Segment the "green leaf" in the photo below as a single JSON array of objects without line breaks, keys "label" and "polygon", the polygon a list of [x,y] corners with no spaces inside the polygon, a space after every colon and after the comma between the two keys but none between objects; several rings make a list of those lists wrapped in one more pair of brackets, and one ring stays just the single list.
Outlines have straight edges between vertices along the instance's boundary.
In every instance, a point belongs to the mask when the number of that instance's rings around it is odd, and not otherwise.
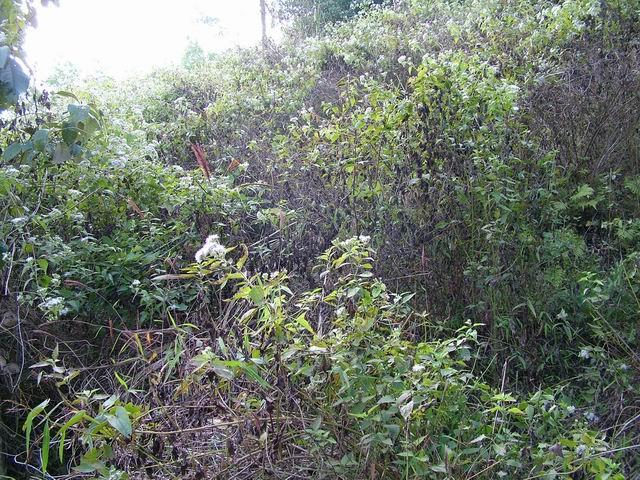
[{"label": "green leaf", "polygon": [[89,115],[90,111],[89,106],[85,105],[73,104],[69,104],[68,106],[69,120],[71,123],[77,125],[78,123],[86,121]]},{"label": "green leaf", "polygon": [[46,399],[29,412],[22,428],[22,430],[26,432],[26,447],[27,453],[29,450],[30,440],[30,436],[32,428],[33,421],[46,407],[49,404],[50,400]]},{"label": "green leaf", "polygon": [[45,129],[40,129],[35,132],[32,136],[31,140],[33,143],[35,149],[41,152],[43,152],[45,149],[49,140],[49,130]]},{"label": "green leaf", "polygon": [[431,466],[430,469],[435,472],[442,473],[447,473],[447,469],[445,464],[443,462],[442,464],[436,465]]},{"label": "green leaf", "polygon": [[13,142],[15,143],[10,144],[4,151],[2,156],[5,161],[9,161],[13,159],[19,154],[21,153],[22,149],[22,144],[18,142]]},{"label": "green leaf", "polygon": [[128,390],[129,388],[126,382],[118,373],[119,372],[114,372],[114,374],[117,380],[124,389],[125,387],[125,390]]},{"label": "green leaf", "polygon": [[594,191],[592,187],[587,184],[584,184],[579,187],[577,191],[571,198],[571,200],[575,201],[586,198],[590,198],[593,195]]},{"label": "green leaf", "polygon": [[271,388],[271,385],[264,380],[260,375],[257,370],[254,366],[246,362],[239,361],[233,360],[223,361],[215,362],[227,367],[234,368],[238,368],[244,372],[248,377],[256,382],[264,388],[269,389]]},{"label": "green leaf", "polygon": [[132,426],[129,414],[125,408],[119,406],[115,408],[115,415],[107,415],[105,416],[109,424],[124,436],[128,438],[132,435]]},{"label": "green leaf", "polygon": [[194,274],[167,274],[163,275],[157,276],[151,278],[152,281],[169,280],[174,280],[191,279],[196,277],[196,275]]},{"label": "green leaf", "polygon": [[49,460],[50,438],[50,429],[49,420],[47,419],[45,423],[43,438],[41,450],[41,467],[42,471],[46,473],[48,465]]},{"label": "green leaf", "polygon": [[241,270],[247,261],[249,252],[248,253],[248,248],[244,244],[240,246],[243,248],[243,254],[238,261],[236,265],[237,270]]},{"label": "green leaf", "polygon": [[62,136],[65,143],[69,146],[73,145],[77,138],[79,133],[77,127],[73,125],[68,122],[64,122],[62,130]]},{"label": "green leaf", "polygon": [[100,448],[93,448],[83,455],[80,465],[75,468],[78,472],[85,473],[91,473],[97,470],[103,469],[105,465],[104,461],[110,457],[112,452],[111,447],[107,445],[107,446]]},{"label": "green leaf", "polygon": [[414,401],[412,400],[400,407],[400,412],[402,416],[405,420],[408,420],[413,410],[414,406]]},{"label": "green leaf", "polygon": [[314,432],[319,430],[322,424],[323,417],[320,415],[314,419],[309,428],[311,431],[315,431]]},{"label": "green leaf", "polygon": [[45,272],[47,272],[49,262],[45,259],[41,258],[42,259],[38,259],[37,262],[38,266]]},{"label": "green leaf", "polygon": [[396,402],[396,398],[392,396],[388,395],[387,395],[380,398],[377,403],[378,405],[385,404],[395,403]]},{"label": "green leaf", "polygon": [[0,63],[0,92],[5,93],[0,98],[0,108],[17,102],[20,95],[24,93],[28,89],[29,83],[29,78],[24,72],[20,64],[7,53],[7,46],[1,47],[2,55],[0,55],[4,61]]},{"label": "green leaf", "polygon": [[86,417],[84,409],[73,415],[70,420],[69,420],[60,428],[58,432],[59,440],[58,450],[59,458],[61,463],[63,462],[64,448],[64,444],[67,430],[74,425],[80,422]]},{"label": "green leaf", "polygon": [[306,319],[305,317],[305,313],[303,312],[295,319],[296,323],[297,323],[308,331],[313,335],[315,335],[315,331],[314,330],[310,324]]},{"label": "green leaf", "polygon": [[69,148],[66,144],[60,143],[56,145],[54,152],[53,159],[54,163],[59,165],[64,163],[71,158],[71,153]]},{"label": "green leaf", "polygon": [[53,94],[58,95],[64,97],[72,98],[74,100],[79,103],[80,101],[76,95],[70,92],[66,91],[58,91]]},{"label": "green leaf", "polygon": [[255,285],[249,292],[249,296],[252,301],[258,305],[261,304],[264,298],[264,292],[263,288],[259,285]]}]

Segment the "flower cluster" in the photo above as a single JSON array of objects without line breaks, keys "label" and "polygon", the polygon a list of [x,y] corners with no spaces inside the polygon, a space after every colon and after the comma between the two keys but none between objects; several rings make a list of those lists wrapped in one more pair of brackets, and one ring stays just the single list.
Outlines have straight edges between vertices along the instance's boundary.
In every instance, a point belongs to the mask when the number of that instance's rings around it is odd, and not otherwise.
[{"label": "flower cluster", "polygon": [[197,252],[195,256],[196,262],[201,263],[207,258],[211,257],[223,260],[225,256],[226,252],[226,248],[220,243],[218,235],[210,235],[206,240],[204,244]]}]

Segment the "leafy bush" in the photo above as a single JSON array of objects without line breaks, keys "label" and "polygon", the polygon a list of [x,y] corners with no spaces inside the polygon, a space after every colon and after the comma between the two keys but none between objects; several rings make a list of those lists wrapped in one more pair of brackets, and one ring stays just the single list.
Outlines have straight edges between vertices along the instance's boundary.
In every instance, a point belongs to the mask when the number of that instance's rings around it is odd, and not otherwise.
[{"label": "leafy bush", "polygon": [[638,436],[638,195],[637,47],[638,15],[633,2],[415,1],[367,10],[310,38],[289,37],[280,46],[233,52],[123,83],[100,77],[53,95],[35,93],[1,119],[0,222],[0,390],[3,401],[0,427],[24,440],[10,444],[11,468],[22,474],[42,472],[110,478],[243,478],[247,477],[374,478],[633,478]]}]

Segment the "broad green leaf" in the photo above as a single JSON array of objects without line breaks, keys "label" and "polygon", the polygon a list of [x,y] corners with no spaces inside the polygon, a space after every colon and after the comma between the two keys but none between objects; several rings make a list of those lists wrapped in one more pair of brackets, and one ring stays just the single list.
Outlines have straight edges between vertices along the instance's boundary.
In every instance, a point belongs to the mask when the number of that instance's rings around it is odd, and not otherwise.
[{"label": "broad green leaf", "polygon": [[78,123],[86,121],[89,115],[90,110],[89,106],[85,105],[75,104],[69,104],[68,106],[69,120],[72,124],[77,125]]},{"label": "broad green leaf", "polygon": [[64,163],[71,158],[71,153],[69,148],[65,143],[60,143],[56,145],[54,152],[53,159],[54,163],[59,165]]},{"label": "broad green leaf", "polygon": [[252,287],[250,291],[249,292],[249,296],[251,300],[255,303],[259,305],[263,301],[264,297],[264,292],[263,288],[259,285],[255,285],[257,286]]},{"label": "broad green leaf", "polygon": [[118,405],[115,409],[115,415],[107,415],[105,416],[109,424],[124,436],[128,438],[131,436],[132,430],[132,426],[129,414],[126,409]]},{"label": "broad green leaf", "polygon": [[[74,125],[68,122],[64,122],[62,130],[62,136],[65,143],[69,146],[73,145],[76,140],[78,136],[78,128]],[[70,151],[71,156],[74,153]]]},{"label": "broad green leaf", "polygon": [[97,470],[102,470],[105,466],[105,460],[111,456],[112,451],[110,446],[106,446],[101,448],[93,448],[84,454],[80,463],[80,465],[75,468],[78,472],[85,473],[91,473]]},{"label": "broad green leaf", "polygon": [[0,67],[0,92],[5,93],[0,99],[0,108],[17,102],[20,96],[28,89],[29,83],[29,78],[24,72],[21,66],[17,61],[6,54],[6,47],[0,47],[4,61]]},{"label": "broad green leaf", "polygon": [[22,149],[22,144],[18,142],[13,142],[15,143],[10,144],[4,151],[2,156],[4,160],[9,161],[13,159],[19,154],[21,153]]},{"label": "broad green leaf", "polygon": [[33,143],[35,149],[41,152],[44,151],[49,140],[49,130],[45,129],[40,129],[35,132],[32,136],[31,140]]}]

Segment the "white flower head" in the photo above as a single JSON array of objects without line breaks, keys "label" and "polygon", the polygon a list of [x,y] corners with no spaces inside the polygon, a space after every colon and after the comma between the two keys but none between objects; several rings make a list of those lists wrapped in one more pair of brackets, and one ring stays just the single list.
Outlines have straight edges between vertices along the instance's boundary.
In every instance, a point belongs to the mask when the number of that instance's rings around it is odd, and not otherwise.
[{"label": "white flower head", "polygon": [[591,355],[590,356],[590,352],[586,349],[581,349],[579,353],[579,357],[583,359],[589,359]]},{"label": "white flower head", "polygon": [[587,450],[587,446],[583,444],[577,446],[575,451],[577,456],[583,456],[583,455]]},{"label": "white flower head", "polygon": [[226,248],[221,244],[219,240],[219,236],[214,234],[209,236],[206,240],[204,244],[197,252],[195,256],[196,262],[201,263],[207,258],[211,257],[223,260],[226,254]]},{"label": "white flower head", "polygon": [[50,310],[54,309],[59,306],[61,306],[63,302],[63,298],[61,297],[54,297],[50,298],[45,301],[40,305],[43,310]]},{"label": "white flower head", "polygon": [[570,415],[571,414],[575,413],[576,407],[572,405],[570,405],[567,407],[567,411]]},{"label": "white flower head", "polygon": [[596,423],[599,421],[599,418],[595,413],[591,412],[585,412],[584,415],[585,417],[589,422]]}]

